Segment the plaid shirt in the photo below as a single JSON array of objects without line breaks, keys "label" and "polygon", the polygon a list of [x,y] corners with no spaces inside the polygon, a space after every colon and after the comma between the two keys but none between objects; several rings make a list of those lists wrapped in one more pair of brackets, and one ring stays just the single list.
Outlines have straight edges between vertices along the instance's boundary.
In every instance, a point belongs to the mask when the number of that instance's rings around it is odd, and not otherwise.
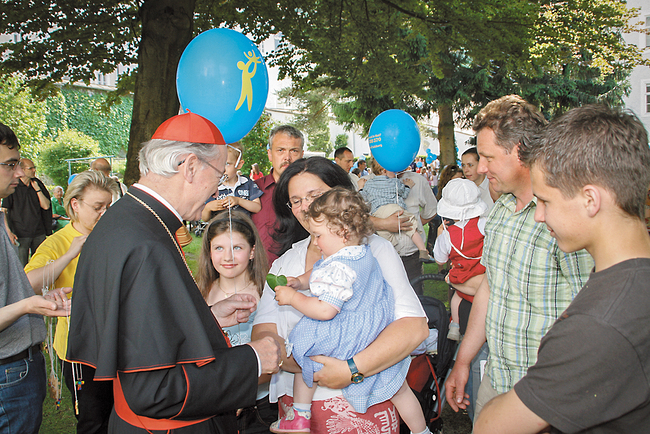
[{"label": "plaid shirt", "polygon": [[362,196],[371,206],[371,214],[375,213],[377,209],[384,205],[393,204],[397,203],[402,209],[406,209],[404,198],[408,197],[410,190],[402,181],[396,178],[390,178],[385,175],[380,175],[368,180],[365,184],[363,190],[360,192]]},{"label": "plaid shirt", "polygon": [[534,221],[536,198],[519,211],[515,211],[516,199],[512,194],[504,194],[495,204],[487,220],[482,263],[486,266],[490,292],[486,322],[486,334],[490,353],[487,370],[492,380],[492,385],[498,393],[508,392],[526,373],[528,368],[536,362],[541,339],[574,298],[587,280],[593,267],[593,260],[586,251],[567,254],[561,251],[545,226]]}]

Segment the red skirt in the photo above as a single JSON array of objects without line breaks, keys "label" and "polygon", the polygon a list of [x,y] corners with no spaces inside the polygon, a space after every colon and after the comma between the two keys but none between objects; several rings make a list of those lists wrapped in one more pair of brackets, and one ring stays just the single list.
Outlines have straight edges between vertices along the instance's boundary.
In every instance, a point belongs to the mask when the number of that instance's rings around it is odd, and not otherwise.
[{"label": "red skirt", "polygon": [[[342,395],[322,401],[312,401],[311,434],[333,434],[337,433],[372,434],[377,433],[386,434],[398,434],[400,421],[397,411],[390,400],[375,405],[369,408],[366,413],[357,413]],[[293,403],[293,397],[285,395],[279,399],[279,409],[280,417],[284,416],[285,412]]]}]

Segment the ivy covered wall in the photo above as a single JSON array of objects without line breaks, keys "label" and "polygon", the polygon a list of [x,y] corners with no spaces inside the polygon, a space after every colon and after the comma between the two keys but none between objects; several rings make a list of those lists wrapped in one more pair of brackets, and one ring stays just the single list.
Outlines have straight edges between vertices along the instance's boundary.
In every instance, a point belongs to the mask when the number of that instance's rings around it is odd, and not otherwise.
[{"label": "ivy covered wall", "polygon": [[105,96],[102,92],[70,86],[63,86],[59,95],[48,98],[47,103],[48,108],[46,136],[56,137],[60,131],[68,129],[76,130],[96,140],[99,144],[100,154],[105,155],[124,155],[128,142],[133,103],[132,97],[120,97],[120,103],[112,105],[108,110],[104,107]]}]

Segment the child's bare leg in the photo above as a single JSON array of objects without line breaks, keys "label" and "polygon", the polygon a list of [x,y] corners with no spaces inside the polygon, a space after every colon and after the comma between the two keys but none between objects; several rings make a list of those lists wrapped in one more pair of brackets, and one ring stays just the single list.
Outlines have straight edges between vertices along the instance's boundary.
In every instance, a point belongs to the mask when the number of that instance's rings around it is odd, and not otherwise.
[{"label": "child's bare leg", "polygon": [[274,433],[310,432],[311,406],[312,400],[316,386],[316,383],[311,388],[306,385],[300,373],[294,375],[294,385],[293,389],[294,395],[294,402],[292,408],[288,409],[285,415],[275,422],[270,425],[269,430]]},{"label": "child's bare leg", "polygon": [[391,399],[391,401],[395,406],[398,411],[401,418],[409,428],[412,433],[422,433],[427,427],[420,403],[410,388],[405,381],[399,390]]},{"label": "child's bare leg", "polygon": [[316,384],[315,382],[311,388],[307,386],[301,374],[297,373],[299,374],[294,375],[293,395],[294,408],[304,411],[310,411],[311,407],[312,399],[316,389]]},{"label": "child's bare leg", "polygon": [[455,289],[467,295],[471,296],[475,295],[482,281],[485,277],[485,274],[479,274],[481,275],[474,276],[470,278],[465,282],[461,284],[457,283],[452,284]]},{"label": "child's bare leg", "polygon": [[454,291],[454,293],[452,297],[450,302],[451,314],[452,322],[459,323],[459,306],[462,300],[460,296],[458,295],[457,291]]},{"label": "child's bare leg", "polygon": [[415,231],[411,238],[415,245],[417,246],[418,250],[425,250],[426,252],[426,246],[422,238],[419,233],[420,232]]}]

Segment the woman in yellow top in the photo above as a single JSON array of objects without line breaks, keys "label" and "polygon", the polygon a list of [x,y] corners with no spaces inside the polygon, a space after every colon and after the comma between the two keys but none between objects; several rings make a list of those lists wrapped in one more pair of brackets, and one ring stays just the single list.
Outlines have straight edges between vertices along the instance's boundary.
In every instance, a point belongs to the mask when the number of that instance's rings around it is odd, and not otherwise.
[{"label": "woman in yellow top", "polygon": [[[74,280],[79,254],[86,239],[100,218],[111,204],[113,196],[118,194],[117,185],[115,181],[96,171],[88,171],[78,174],[69,186],[63,202],[71,223],[47,238],[39,247],[25,268],[29,280],[36,294],[41,294],[44,287],[73,287]],[[65,361],[68,337],[68,317],[60,317],[57,324],[53,347],[59,359],[64,361],[64,375],[68,389],[70,389],[74,407],[76,395],[78,404],[78,432],[89,432],[91,427],[107,426],[102,430],[106,432],[108,421],[113,403],[111,382],[93,382],[94,370],[83,365],[71,364]],[[74,393],[75,381],[79,384],[83,381],[81,389]],[[104,393],[90,392],[94,388],[105,389]],[[84,393],[88,396],[93,396],[93,400],[83,399]],[[95,398],[96,395],[106,397],[100,402]]]}]

